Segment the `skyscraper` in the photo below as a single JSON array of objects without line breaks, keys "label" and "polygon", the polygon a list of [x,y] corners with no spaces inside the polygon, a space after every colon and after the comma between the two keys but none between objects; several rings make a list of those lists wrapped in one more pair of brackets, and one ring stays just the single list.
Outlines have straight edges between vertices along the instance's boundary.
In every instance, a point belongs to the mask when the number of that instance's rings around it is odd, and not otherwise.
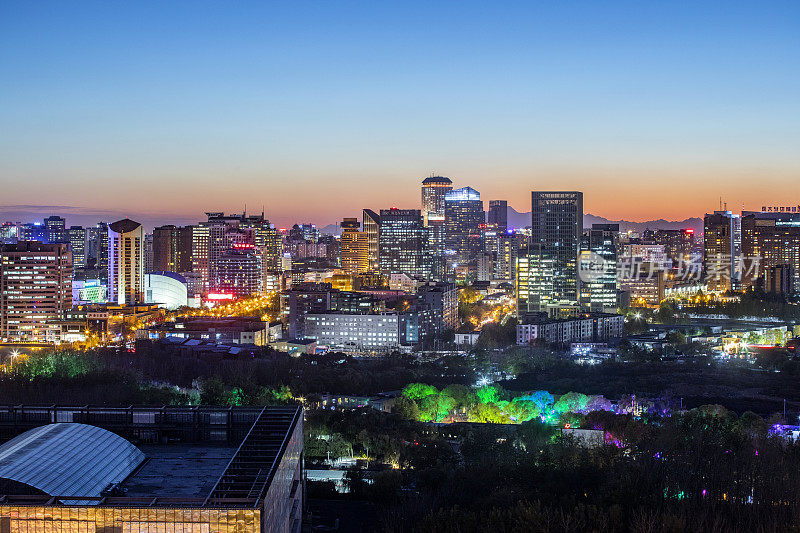
[{"label": "skyscraper", "polygon": [[[742,214],[741,225],[742,255],[746,260],[743,264],[742,273],[742,288],[748,288],[754,285],[759,277],[765,277],[764,289],[773,292],[791,293],[800,291],[800,208],[794,212],[764,212],[746,211]],[[774,290],[774,286],[781,286],[787,289],[780,291]],[[759,258],[756,265],[753,258]]]},{"label": "skyscraper", "polygon": [[428,237],[427,230],[422,223],[421,210],[392,208],[380,211],[379,252],[378,268],[381,274],[387,277],[395,273],[402,273],[412,276],[430,278],[430,258],[427,253]]},{"label": "skyscraper", "polygon": [[155,227],[153,234],[153,271],[164,271],[182,273],[192,271],[193,231],[193,226],[178,227],[173,225]]},{"label": "skyscraper", "polygon": [[124,219],[113,223],[108,226],[108,301],[122,305],[144,302],[144,234],[143,227],[137,222],[128,219]]},{"label": "skyscraper", "polygon": [[594,224],[584,235],[584,242],[581,253],[581,306],[584,311],[594,312],[616,313],[617,309],[617,249],[619,230],[619,224]]},{"label": "skyscraper", "polygon": [[445,195],[445,246],[448,256],[452,254],[456,262],[463,264],[474,262],[483,245],[483,236],[482,232],[485,222],[485,216],[479,192],[469,186],[451,191]]},{"label": "skyscraper", "polygon": [[347,274],[354,275],[368,271],[369,267],[368,246],[368,236],[363,232],[359,231],[360,224],[356,218],[346,218],[342,221],[341,226],[343,231],[341,237],[341,267]]},{"label": "skyscraper", "polygon": [[38,242],[22,241],[15,244],[0,245],[0,339],[4,342],[54,342],[58,340],[60,326],[57,321],[61,318],[63,312],[69,310],[72,304],[72,272],[71,255],[65,244],[45,244]]},{"label": "skyscraper", "polygon": [[67,230],[69,245],[72,255],[72,259],[73,269],[81,269],[86,268],[87,263],[86,259],[86,239],[87,241],[86,230],[80,226],[72,226]]},{"label": "skyscraper", "polygon": [[740,216],[724,210],[704,215],[704,248],[703,269],[709,290],[722,291],[740,289],[741,275],[740,267],[741,247],[742,242],[741,237],[742,221]]},{"label": "skyscraper", "polygon": [[534,271],[534,264],[541,273],[539,284],[531,283],[530,311],[542,312],[546,311],[552,314],[557,314],[576,309],[579,302],[578,264],[583,228],[583,193],[574,191],[532,191],[532,204],[531,245],[529,249],[530,268]]},{"label": "skyscraper", "polygon": [[377,273],[379,269],[379,239],[381,222],[379,214],[372,210],[368,209],[364,209],[362,215],[362,229],[366,236],[367,241],[368,271],[373,273]]},{"label": "skyscraper", "polygon": [[491,227],[496,230],[498,234],[504,233],[508,230],[507,215],[507,200],[489,200],[489,209],[487,217],[487,226]]},{"label": "skyscraper", "polygon": [[51,216],[44,219],[45,230],[46,234],[46,242],[53,244],[54,243],[68,243],[68,239],[65,221],[64,218],[57,216]]},{"label": "skyscraper", "polygon": [[421,196],[421,212],[423,219],[423,224],[427,227],[431,216],[435,219],[444,220],[444,203],[445,195],[452,190],[452,182],[449,178],[440,176],[431,176],[424,179],[422,183]]}]

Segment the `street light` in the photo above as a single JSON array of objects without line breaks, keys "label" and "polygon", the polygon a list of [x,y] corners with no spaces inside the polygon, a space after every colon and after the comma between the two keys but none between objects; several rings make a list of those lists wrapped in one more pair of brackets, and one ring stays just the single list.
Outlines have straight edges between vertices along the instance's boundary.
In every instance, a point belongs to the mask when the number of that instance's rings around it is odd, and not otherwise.
[{"label": "street light", "polygon": [[15,359],[20,355],[19,351],[16,350],[12,350],[10,354],[11,365],[10,366],[13,371],[13,364]]}]

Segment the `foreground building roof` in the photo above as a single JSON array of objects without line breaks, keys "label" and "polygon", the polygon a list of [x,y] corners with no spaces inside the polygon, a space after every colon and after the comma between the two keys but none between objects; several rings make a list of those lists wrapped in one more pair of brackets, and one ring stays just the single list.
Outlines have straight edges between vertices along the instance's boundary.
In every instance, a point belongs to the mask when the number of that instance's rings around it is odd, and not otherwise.
[{"label": "foreground building roof", "polygon": [[[77,423],[56,423],[38,427],[25,432],[0,446],[0,479],[20,483],[51,496],[75,496],[98,497],[108,488],[125,480],[145,459],[144,453],[122,437],[99,427]],[[80,503],[77,499],[65,503]]]}]

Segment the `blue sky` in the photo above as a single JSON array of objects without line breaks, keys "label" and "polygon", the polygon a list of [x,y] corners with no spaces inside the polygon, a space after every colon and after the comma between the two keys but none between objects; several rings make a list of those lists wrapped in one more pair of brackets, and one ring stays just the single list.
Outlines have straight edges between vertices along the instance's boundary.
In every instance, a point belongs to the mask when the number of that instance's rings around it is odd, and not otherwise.
[{"label": "blue sky", "polygon": [[183,216],[264,204],[275,221],[309,220],[322,223],[357,214],[362,207],[418,206],[420,179],[433,171],[480,190],[484,199],[505,198],[520,211],[529,209],[530,189],[583,189],[587,211],[613,219],[684,218],[715,208],[721,195],[732,205],[800,204],[800,2],[282,2],[6,2],[0,3],[0,206],[15,204],[69,205],[87,209]]}]

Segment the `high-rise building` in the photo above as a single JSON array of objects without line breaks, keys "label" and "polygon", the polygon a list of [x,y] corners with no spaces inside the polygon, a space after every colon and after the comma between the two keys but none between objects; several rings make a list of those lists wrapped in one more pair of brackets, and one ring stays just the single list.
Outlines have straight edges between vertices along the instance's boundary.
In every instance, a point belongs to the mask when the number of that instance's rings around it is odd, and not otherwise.
[{"label": "high-rise building", "polygon": [[740,262],[742,241],[741,236],[741,216],[728,211],[716,211],[711,214],[706,214],[704,218],[704,248],[703,269],[709,290],[718,291],[736,290],[740,288],[741,278]]},{"label": "high-rise building", "polygon": [[94,226],[86,227],[86,267],[90,269],[96,269],[100,278],[103,282],[107,282],[108,270],[108,223],[100,222]]},{"label": "high-rise building", "polygon": [[150,233],[145,234],[144,247],[144,265],[145,273],[150,273],[154,271],[153,266],[153,235],[154,234]]},{"label": "high-rise building", "polygon": [[742,285],[745,289],[751,287],[760,276],[765,278],[764,289],[773,292],[787,293],[800,291],[800,212],[762,212],[746,211],[742,214],[741,224],[742,252]]},{"label": "high-rise building", "polygon": [[109,301],[121,305],[125,305],[144,302],[144,231],[142,225],[127,218],[113,223],[108,225],[108,293]]},{"label": "high-rise building", "polygon": [[422,223],[421,210],[392,208],[381,210],[380,215],[379,248],[379,257],[378,266],[380,273],[388,278],[392,273],[403,273],[413,277],[430,278],[431,274],[431,264],[430,257],[427,252],[428,240],[428,232]]},{"label": "high-rise building", "polygon": [[445,207],[444,203],[446,194],[452,191],[452,182],[449,178],[440,176],[431,176],[424,179],[422,183],[421,196],[421,211],[424,226],[429,226],[429,217],[433,216],[433,218],[443,220]]},{"label": "high-rise building", "polygon": [[345,218],[341,224],[342,231],[341,240],[341,266],[345,273],[351,275],[355,275],[369,271],[368,238],[366,233],[359,231],[360,224],[356,218]]},{"label": "high-rise building", "polygon": [[67,231],[68,235],[69,247],[71,249],[73,269],[81,269],[86,268],[87,264],[86,249],[86,242],[87,238],[86,231],[82,226],[71,226]]},{"label": "high-rise building", "polygon": [[71,254],[65,244],[47,244],[30,241],[21,241],[15,244],[0,245],[0,339],[5,342],[54,342],[59,340],[60,326],[57,321],[61,318],[63,312],[68,311],[72,304],[72,269]]},{"label": "high-rise building", "polygon": [[367,240],[368,270],[370,272],[377,273],[379,269],[379,239],[381,223],[380,215],[374,211],[369,209],[364,209],[362,215],[362,229],[366,236]]},{"label": "high-rise building", "polygon": [[155,227],[153,234],[153,271],[164,271],[180,273],[192,271],[192,261],[194,226],[178,227],[171,225]]},{"label": "high-rise building", "polygon": [[19,240],[34,241],[45,243],[48,241],[46,226],[38,221],[33,223],[27,223],[19,226]]},{"label": "high-rise building", "polygon": [[263,290],[263,275],[260,254],[256,253],[253,245],[241,244],[226,251],[219,256],[216,272],[216,278],[211,282],[214,290],[224,294],[229,294],[235,297],[243,297],[258,293]]},{"label": "high-rise building", "polygon": [[507,215],[507,200],[489,200],[489,210],[487,216],[487,225],[495,229],[499,234],[504,233],[508,230]]},{"label": "high-rise building", "polygon": [[532,208],[531,245],[529,249],[529,268],[539,271],[538,282],[530,286],[529,312],[545,312],[558,314],[570,309],[576,309],[579,303],[579,289],[578,264],[583,228],[583,193],[572,191],[532,191]]},{"label": "high-rise building", "polygon": [[642,239],[643,243],[651,243],[663,246],[666,255],[672,262],[674,266],[678,266],[682,264],[687,264],[691,261],[695,246],[695,234],[693,229],[690,228],[686,229],[665,229],[647,230],[642,235]]},{"label": "high-rise building", "polygon": [[483,246],[483,228],[485,224],[485,216],[479,192],[469,186],[451,191],[445,195],[445,246],[448,256],[452,255],[455,262],[466,264],[475,261]]},{"label": "high-rise building", "polygon": [[204,293],[208,291],[210,286],[210,264],[209,260],[210,238],[210,229],[207,225],[201,224],[191,226],[192,238],[191,270],[194,276],[199,279],[200,292]]},{"label": "high-rise building", "polygon": [[57,216],[51,216],[44,219],[45,230],[46,234],[45,238],[47,243],[61,243],[65,244],[68,243],[68,237],[64,218]]},{"label": "high-rise building", "polygon": [[581,307],[586,311],[600,313],[615,313],[617,309],[617,250],[619,230],[619,224],[593,224],[591,228],[585,232],[581,256],[580,270],[581,276]]}]

